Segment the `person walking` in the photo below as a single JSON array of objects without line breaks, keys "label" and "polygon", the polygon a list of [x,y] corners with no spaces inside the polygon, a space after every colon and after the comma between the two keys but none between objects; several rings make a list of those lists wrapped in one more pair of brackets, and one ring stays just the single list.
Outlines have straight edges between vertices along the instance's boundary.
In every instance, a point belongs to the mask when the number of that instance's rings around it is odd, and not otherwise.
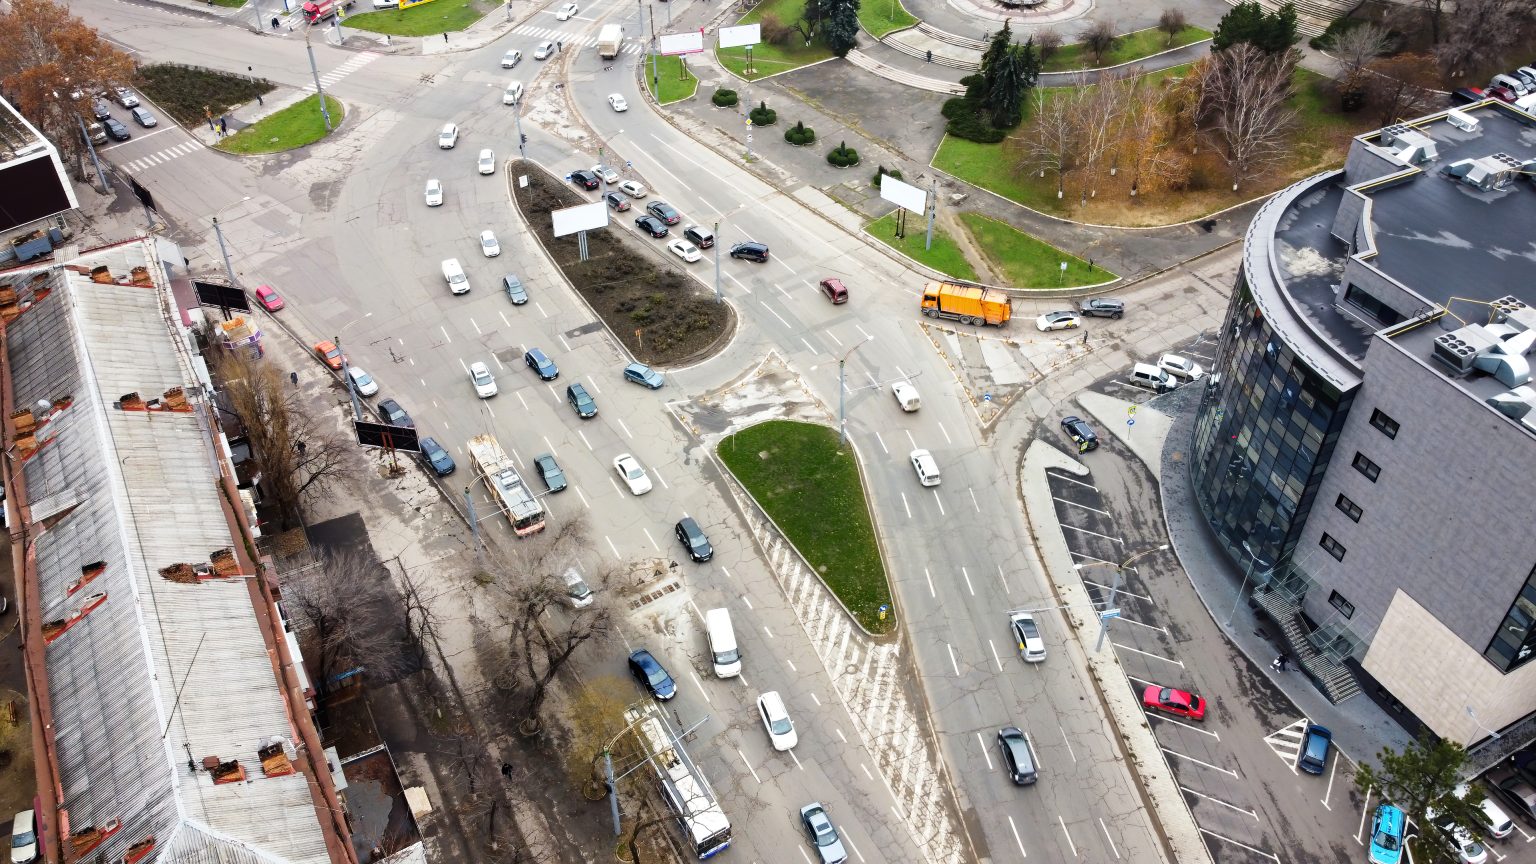
[{"label": "person walking", "polygon": [[271,29],[278,30],[280,22],[278,17],[274,16],[270,21]]},{"label": "person walking", "polygon": [[447,42],[448,44],[449,39],[448,34],[445,32],[443,35],[443,39],[446,45]]},{"label": "person walking", "polygon": [[296,371],[290,371],[290,379],[293,385],[297,387],[299,382],[298,379],[298,375]]}]

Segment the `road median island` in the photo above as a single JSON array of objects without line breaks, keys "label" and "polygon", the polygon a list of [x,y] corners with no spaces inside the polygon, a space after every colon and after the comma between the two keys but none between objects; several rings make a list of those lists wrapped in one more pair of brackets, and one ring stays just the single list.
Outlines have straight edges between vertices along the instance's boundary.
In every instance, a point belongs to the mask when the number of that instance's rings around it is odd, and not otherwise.
[{"label": "road median island", "polygon": [[[747,428],[721,440],[716,449],[717,456],[865,630],[877,635],[894,630],[894,604],[853,448],[839,448],[837,430],[818,424],[774,419]],[[881,608],[888,610],[882,621]]]},{"label": "road median island", "polygon": [[[736,315],[730,305],[719,301],[697,281],[636,248],[617,228],[587,231],[588,261],[580,261],[577,235],[554,238],[551,211],[591,203],[563,181],[532,162],[514,160],[507,166],[508,176],[521,215],[555,265],[592,310],[635,358],[650,365],[675,366],[696,362],[721,350],[736,327]],[[633,207],[622,213],[611,213],[611,224],[644,213],[637,201]],[[518,182],[521,176],[527,176],[526,188]],[[682,225],[672,227],[680,235]]]},{"label": "road median island", "polygon": [[318,95],[312,95],[263,118],[233,134],[223,137],[215,146],[218,150],[243,155],[253,155],[281,152],[309,145],[323,138],[342,125],[345,113],[342,103],[329,96],[325,96],[330,126],[328,131],[326,121],[319,108]]}]

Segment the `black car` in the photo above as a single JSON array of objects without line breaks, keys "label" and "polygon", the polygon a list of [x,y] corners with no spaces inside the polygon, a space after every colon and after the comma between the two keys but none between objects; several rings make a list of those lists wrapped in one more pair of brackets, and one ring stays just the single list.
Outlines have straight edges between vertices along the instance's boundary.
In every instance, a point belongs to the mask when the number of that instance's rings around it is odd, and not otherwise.
[{"label": "black car", "polygon": [[567,486],[567,481],[563,472],[553,455],[545,453],[536,457],[534,461],[535,467],[549,492],[553,493],[565,490]]},{"label": "black car", "polygon": [[762,243],[749,241],[733,245],[730,251],[730,257],[744,259],[760,263],[766,262],[769,257],[769,249],[767,245]]},{"label": "black car", "polygon": [[409,415],[398,402],[392,399],[386,399],[378,402],[378,410],[385,423],[389,425],[414,428],[414,423]]},{"label": "black car", "polygon": [[617,212],[627,211],[632,207],[629,198],[621,193],[615,192],[609,192],[604,195],[604,199],[609,208]]},{"label": "black car", "polygon": [[573,383],[567,387],[567,399],[580,418],[587,419],[597,415],[597,408],[595,402],[581,383]]},{"label": "black car", "polygon": [[456,465],[450,454],[432,437],[424,437],[419,440],[420,451],[418,455],[421,460],[434,471],[437,476],[444,477],[452,474],[456,469]]},{"label": "black car", "polygon": [[1080,453],[1096,449],[1099,445],[1099,440],[1094,430],[1082,418],[1075,416],[1068,416],[1061,421],[1061,427],[1066,435],[1077,445]]},{"label": "black car", "polygon": [[707,537],[692,517],[685,517],[675,524],[675,535],[688,552],[692,560],[696,562],[706,562],[712,558],[713,552],[712,547]]},{"label": "black car", "polygon": [[559,374],[556,364],[538,348],[531,348],[525,354],[525,364],[537,374],[541,380],[556,380]]},{"label": "black car", "polygon": [[1122,317],[1124,310],[1124,304],[1122,300],[1111,298],[1091,298],[1079,304],[1079,311],[1082,316],[1106,317],[1117,320]]},{"label": "black car", "polygon": [[715,240],[714,236],[708,229],[694,225],[690,225],[685,228],[683,232],[684,237],[701,249],[707,249],[713,247]]},{"label": "black car", "polygon": [[1033,752],[1026,735],[1019,728],[1010,726],[1000,729],[997,734],[997,740],[1011,780],[1017,785],[1031,785],[1037,782],[1038,774]]},{"label": "black car", "polygon": [[631,673],[654,698],[663,701],[669,700],[676,695],[675,682],[661,664],[645,649],[638,649],[630,655],[628,665]]},{"label": "black car", "polygon": [[582,188],[588,190],[597,189],[600,184],[600,180],[594,172],[584,169],[572,171],[571,177],[571,181]]},{"label": "black car", "polygon": [[101,121],[105,128],[107,134],[112,140],[120,142],[130,140],[132,136],[130,132],[126,126],[116,119],[112,117],[107,117]]},{"label": "black car", "polygon": [[646,207],[647,212],[662,220],[665,224],[670,225],[677,224],[680,220],[680,213],[664,201],[651,201]]},{"label": "black car", "polygon": [[636,226],[647,233],[654,238],[666,237],[669,233],[669,229],[656,217],[649,215],[643,215],[636,218],[635,222]]},{"label": "black car", "polygon": [[103,121],[111,117],[110,108],[109,104],[103,98],[95,97],[92,102],[93,112],[96,120]]}]

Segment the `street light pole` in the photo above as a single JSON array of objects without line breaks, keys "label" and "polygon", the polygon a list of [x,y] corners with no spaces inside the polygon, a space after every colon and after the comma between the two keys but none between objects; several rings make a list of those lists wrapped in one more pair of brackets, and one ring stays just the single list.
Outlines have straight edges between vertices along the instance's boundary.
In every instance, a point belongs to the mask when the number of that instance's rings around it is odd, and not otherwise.
[{"label": "street light pole", "polygon": [[1248,554],[1250,560],[1246,569],[1244,579],[1233,605],[1223,627],[1231,627],[1237,609],[1247,588],[1255,566],[1258,561],[1258,556],[1254,554],[1246,539],[1242,543],[1243,550]]},{"label": "street light pole", "polygon": [[521,159],[526,160],[526,152],[525,147],[526,137],[522,132],[520,119],[521,115],[522,99],[521,96],[515,109],[514,117],[518,134],[518,146]]},{"label": "street light pole", "polygon": [[1115,579],[1110,590],[1104,609],[1100,613],[1100,631],[1095,647],[1095,653],[1101,650],[1106,639],[1109,620],[1118,610],[1115,605],[1118,592],[1124,581],[1124,572],[1135,561],[1147,555],[1168,550],[1170,544],[1165,544],[1152,548],[1146,549],[1131,556],[1119,564],[1099,561],[1082,564],[1074,564],[1074,569],[1081,571],[1090,567],[1102,565],[1115,567]]},{"label": "street light pole", "polygon": [[213,225],[219,245],[228,277],[232,285],[236,282],[229,256],[217,215],[212,218]]},{"label": "street light pole", "polygon": [[845,367],[847,359],[863,344],[868,341],[868,336],[850,348],[839,360],[839,450],[846,443],[846,426],[845,403],[846,392],[845,381]]},{"label": "street light pole", "polygon": [[305,29],[305,45],[319,101],[320,108],[327,133],[333,132],[330,118],[326,104],[326,98],[321,83],[312,46],[309,37],[310,30]]},{"label": "street light pole", "polygon": [[722,302],[720,258],[719,223],[717,220],[713,225],[713,231],[715,238],[714,246],[715,280],[715,291],[717,303]]}]

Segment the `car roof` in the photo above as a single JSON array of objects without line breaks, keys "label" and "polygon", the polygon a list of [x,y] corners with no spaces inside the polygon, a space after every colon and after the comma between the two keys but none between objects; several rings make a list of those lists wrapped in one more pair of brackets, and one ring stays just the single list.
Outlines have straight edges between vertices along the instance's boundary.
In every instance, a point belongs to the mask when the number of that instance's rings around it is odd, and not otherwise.
[{"label": "car roof", "polygon": [[770,715],[787,715],[787,711],[781,696],[777,691],[767,691],[758,697],[759,702],[763,705]]},{"label": "car roof", "polygon": [[1401,833],[1403,824],[1404,814],[1399,808],[1389,804],[1382,804],[1377,809],[1377,819],[1383,829],[1397,833]]}]

